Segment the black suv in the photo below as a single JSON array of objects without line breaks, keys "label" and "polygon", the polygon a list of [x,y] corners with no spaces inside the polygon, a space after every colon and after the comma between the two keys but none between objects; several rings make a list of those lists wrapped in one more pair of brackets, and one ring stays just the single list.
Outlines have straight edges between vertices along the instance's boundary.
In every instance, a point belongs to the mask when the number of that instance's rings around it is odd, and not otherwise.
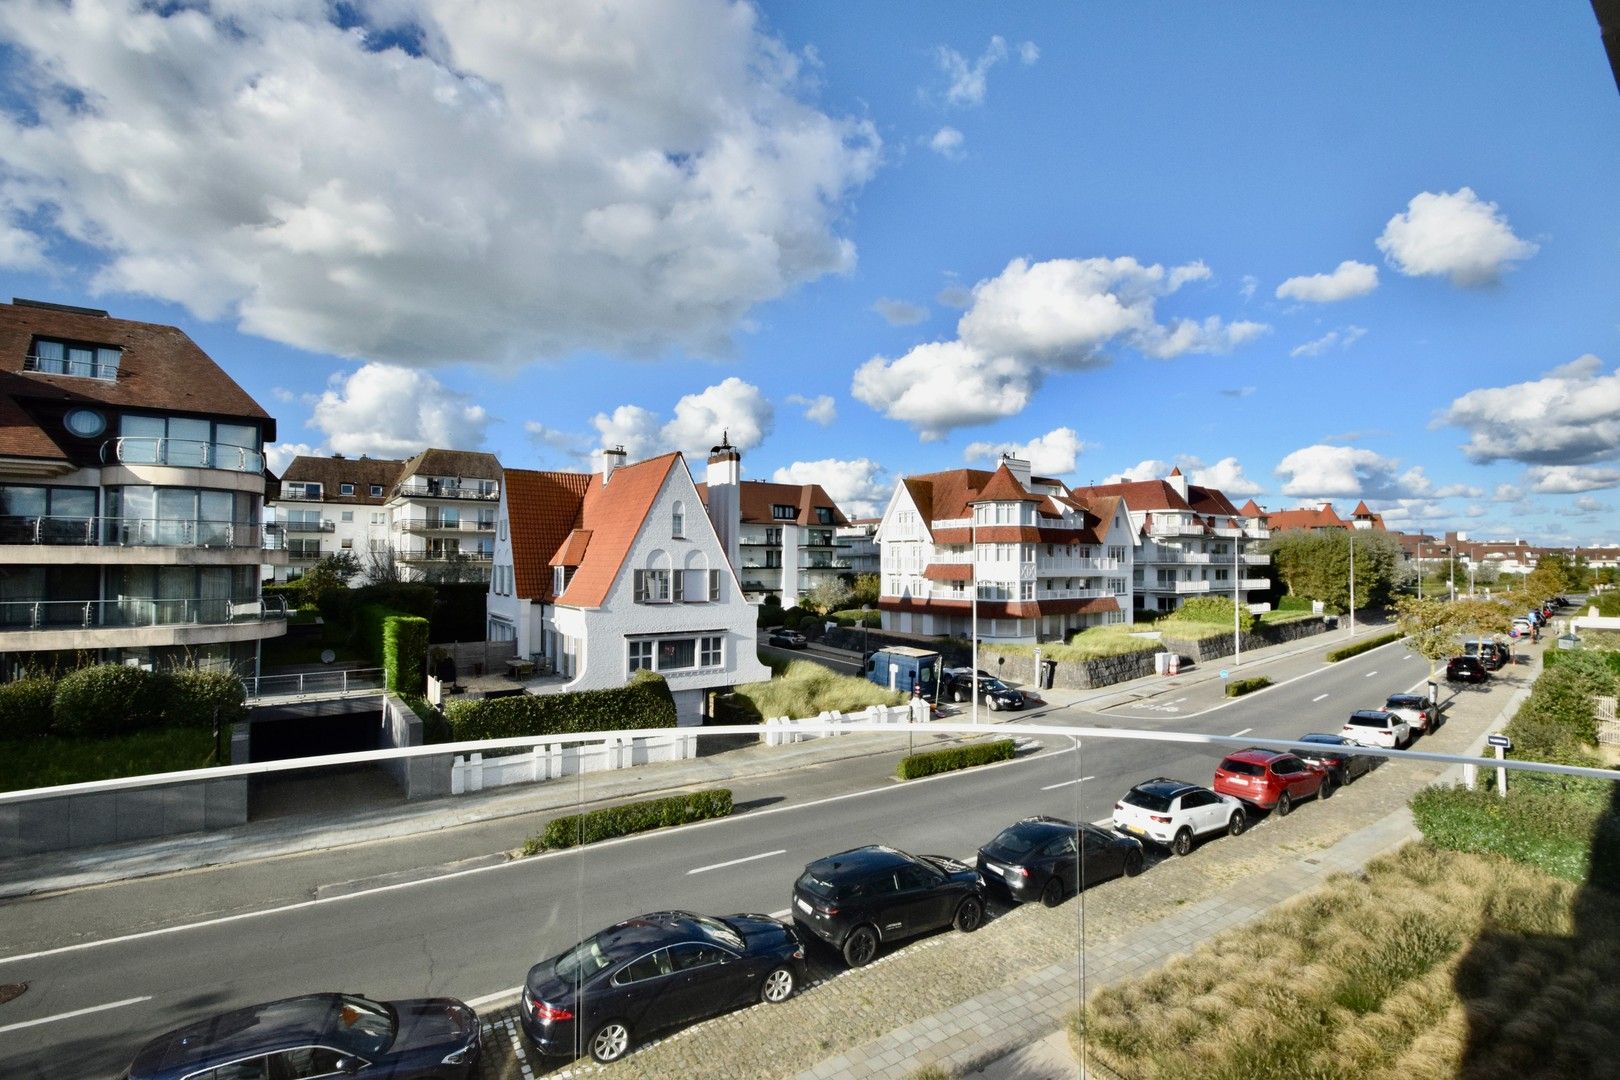
[{"label": "black suv", "polygon": [[1117,877],[1138,875],[1145,865],[1141,842],[1088,824],[1082,824],[1047,816],[1025,818],[1006,828],[978,851],[977,866],[987,883],[1002,886],[1013,899],[1023,902],[1039,898],[1045,906],[1054,907],[1084,887]]},{"label": "black suv", "polygon": [[808,864],[794,887],[792,913],[798,928],[840,950],[850,968],[864,966],[875,957],[881,943],[951,926],[966,933],[978,929],[984,918],[984,884],[975,869],[946,856],[913,856],[895,849],[872,845],[832,855]]},{"label": "black suv", "polygon": [[1465,655],[1479,657],[1490,670],[1498,670],[1511,661],[1507,645],[1494,641],[1472,641],[1465,643]]},{"label": "black suv", "polygon": [[[1008,685],[998,678],[980,673],[977,681],[979,693],[990,710],[999,711],[1003,709],[1018,710],[1024,708],[1029,701],[1023,692]],[[971,700],[973,692],[973,676],[971,668],[950,674],[945,687],[945,692],[954,702],[966,702]]]},{"label": "black suv", "polygon": [[1485,664],[1479,657],[1465,655],[1452,658],[1448,661],[1446,675],[1447,681],[1459,681],[1475,683],[1483,683],[1489,679],[1490,674]]}]

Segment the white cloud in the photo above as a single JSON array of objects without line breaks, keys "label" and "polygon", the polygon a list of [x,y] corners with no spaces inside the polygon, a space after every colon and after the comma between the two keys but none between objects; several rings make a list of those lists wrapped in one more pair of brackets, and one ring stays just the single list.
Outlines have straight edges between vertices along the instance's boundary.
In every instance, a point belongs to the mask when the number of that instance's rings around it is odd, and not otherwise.
[{"label": "white cloud", "polygon": [[466,450],[482,449],[489,418],[483,407],[473,403],[467,395],[448,389],[426,372],[388,364],[368,363],[346,376],[340,373],[333,375],[315,404],[308,428],[323,432],[332,451],[348,456],[407,457],[429,447]]},{"label": "white cloud", "polygon": [[941,45],[936,51],[936,61],[949,80],[945,99],[952,105],[965,106],[981,105],[986,95],[988,73],[991,68],[1007,58],[1008,52],[1007,42],[999,36],[993,36],[982,54],[976,61],[970,62],[954,50]]},{"label": "white cloud", "polygon": [[305,443],[288,443],[284,442],[265,447],[266,461],[269,469],[278,475],[282,474],[293,459],[302,456],[328,456],[328,451]]},{"label": "white cloud", "polygon": [[917,304],[902,300],[889,298],[880,298],[872,304],[872,309],[890,324],[896,326],[913,325],[924,320],[929,313],[927,308]]},{"label": "white cloud", "polygon": [[1347,349],[1367,333],[1365,328],[1351,325],[1343,328],[1331,330],[1321,337],[1301,344],[1290,351],[1290,357],[1297,358],[1306,356],[1313,357],[1318,356],[1335,348],[1342,350]]},{"label": "white cloud", "polygon": [[673,450],[680,450],[691,460],[701,460],[725,435],[733,446],[743,452],[759,447],[774,425],[774,409],[758,388],[734,376],[697,393],[683,396],[676,403],[673,417],[665,423],[655,412],[637,405],[621,405],[610,413],[598,414],[591,420],[604,445],[624,445],[630,462]]},{"label": "white cloud", "polygon": [[1027,66],[1033,65],[1039,60],[1040,50],[1036,43],[1028,40],[1019,45],[1020,62]]},{"label": "white cloud", "polygon": [[976,441],[968,445],[964,453],[965,461],[983,460],[996,464],[1004,453],[1030,461],[1034,475],[1059,476],[1071,473],[1075,470],[1078,456],[1089,447],[1072,427],[1058,427],[1025,443]]},{"label": "white cloud", "polygon": [[16,270],[36,269],[46,264],[44,242],[39,235],[26,229],[9,224],[4,217],[5,205],[4,190],[0,188],[0,267]]},{"label": "white cloud", "polygon": [[794,484],[819,484],[850,518],[877,516],[889,495],[892,485],[883,466],[867,458],[848,460],[830,458],[814,461],[796,461],[785,467],[776,469],[772,475],[772,482]]},{"label": "white cloud", "polygon": [[1392,217],[1376,242],[1389,264],[1407,276],[1447,276],[1457,286],[1470,287],[1494,283],[1513,263],[1529,258],[1539,250],[1538,245],[1518,238],[1495,203],[1482,201],[1470,187],[1464,187],[1453,193],[1422,192],[1410,199],[1407,210]]},{"label": "white cloud", "polygon": [[620,405],[610,413],[598,413],[592,420],[592,425],[597,430],[602,447],[624,447],[628,461],[638,461],[655,455],[664,449],[661,437],[661,423],[656,413],[643,407],[634,405]]},{"label": "white cloud", "polygon": [[951,126],[941,126],[928,141],[929,148],[941,156],[951,160],[959,160],[965,156],[964,146],[965,138],[961,131]]},{"label": "white cloud", "polygon": [[1335,302],[1365,295],[1377,288],[1377,267],[1352,260],[1345,260],[1331,273],[1291,277],[1277,287],[1274,295],[1279,299],[1290,299],[1304,302],[1319,303]]},{"label": "white cloud", "polygon": [[877,355],[856,369],[850,390],[856,398],[891,418],[911,424],[926,442],[937,440],[952,428],[991,421],[1018,414],[1026,406],[1040,380],[1039,373],[1023,362],[1005,357],[989,357],[961,341],[920,344],[895,361]]},{"label": "white cloud", "polygon": [[1436,418],[1435,425],[1454,425],[1468,430],[1470,438],[1462,448],[1469,459],[1483,464],[1504,459],[1539,465],[1585,464],[1620,455],[1620,370],[1603,374],[1601,359],[1589,354],[1551,371],[1538,380],[1503,387],[1475,389],[1458,398]]},{"label": "white cloud", "polygon": [[1263,487],[1245,475],[1243,467],[1234,456],[1229,456],[1209,465],[1195,455],[1178,455],[1174,462],[1155,459],[1146,459],[1105,479],[1104,484],[1167,478],[1173,469],[1179,468],[1192,484],[1218,489],[1236,501],[1262,493]]},{"label": "white cloud", "polygon": [[1608,511],[1610,506],[1597,499],[1587,496],[1581,496],[1574,500],[1574,506],[1581,513],[1598,513]]},{"label": "white cloud", "polygon": [[1169,275],[1167,285],[1167,292],[1175,292],[1188,282],[1204,281],[1212,278],[1213,272],[1201,259],[1194,262],[1173,267]]},{"label": "white cloud", "polygon": [[1294,451],[1283,458],[1274,471],[1276,475],[1287,477],[1282,489],[1283,494],[1318,499],[1350,497],[1393,500],[1443,497],[1419,466],[1401,471],[1399,461],[1365,448],[1318,444]]},{"label": "white cloud", "polygon": [[1470,504],[1465,509],[1465,516],[1471,519],[1477,519],[1486,516],[1489,512],[1488,508],[1482,505],[1476,504]]},{"label": "white cloud", "polygon": [[1233,388],[1224,388],[1219,392],[1224,396],[1238,398],[1252,396],[1258,388],[1254,386],[1242,386]]},{"label": "white cloud", "polygon": [[830,395],[820,395],[814,398],[793,394],[786,398],[788,403],[805,407],[805,418],[824,427],[832,424],[837,418],[836,400]]},{"label": "white cloud", "polygon": [[291,390],[280,386],[273,386],[270,391],[271,396],[278,402],[284,404],[292,404],[298,400],[298,395]]},{"label": "white cloud", "polygon": [[[346,6],[357,27],[336,26],[325,3],[139,5],[18,0],[0,6],[15,92],[0,109],[0,249],[26,258],[25,222],[51,221],[51,245],[82,245],[102,258],[92,287],[169,299],[206,318],[232,318],[242,330],[312,350],[405,363],[474,359],[517,362],[584,349],[650,354],[674,347],[720,352],[751,307],[854,263],[853,245],[836,231],[847,200],[876,170],[880,143],[872,123],[829,115],[810,105],[805,60],[766,32],[753,5],[716,0],[569,0],[537,7],[515,0]],[[379,28],[419,44],[410,51],[371,45]]]},{"label": "white cloud", "polygon": [[1529,469],[1527,475],[1532,490],[1539,493],[1568,494],[1611,488],[1620,486],[1620,469],[1605,467],[1560,465],[1556,466],[1536,466]]},{"label": "white cloud", "polygon": [[1118,473],[1105,477],[1103,483],[1108,484],[1166,478],[1174,467],[1170,462],[1156,459],[1146,459]]},{"label": "white cloud", "polygon": [[1240,286],[1239,292],[1245,301],[1252,299],[1256,292],[1259,284],[1258,279],[1253,275],[1243,275]]},{"label": "white cloud", "polygon": [[1510,484],[1502,483],[1495,488],[1492,497],[1494,501],[1503,502],[1515,502],[1525,497],[1522,489]]}]

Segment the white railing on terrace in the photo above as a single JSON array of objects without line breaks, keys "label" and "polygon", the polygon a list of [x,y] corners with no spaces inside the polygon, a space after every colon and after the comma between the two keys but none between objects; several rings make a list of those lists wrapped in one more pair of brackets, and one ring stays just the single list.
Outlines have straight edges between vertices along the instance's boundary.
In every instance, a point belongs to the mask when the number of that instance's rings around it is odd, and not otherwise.
[{"label": "white railing on terrace", "polygon": [[1101,589],[1050,589],[1036,591],[1036,600],[1087,599],[1109,597],[1114,595],[1112,591]]},{"label": "white railing on terrace", "polygon": [[1252,539],[1268,539],[1271,531],[1267,528],[1252,527],[1245,530],[1248,537]]},{"label": "white railing on terrace", "polygon": [[103,628],[113,629],[161,626],[212,625],[263,621],[287,616],[285,600],[279,597],[262,599],[196,598],[163,599],[148,598],[72,601],[22,600],[0,601],[0,631]]},{"label": "white railing on terrace", "polygon": [[1270,564],[1270,554],[1263,554],[1246,553],[1241,556],[1241,561],[1246,565],[1260,565],[1262,566]]},{"label": "white railing on terrace", "polygon": [[1150,535],[1163,535],[1168,536],[1191,535],[1201,536],[1207,533],[1206,527],[1202,523],[1174,521],[1163,521],[1155,519],[1151,524],[1148,531]]},{"label": "white railing on terrace", "polygon": [[236,548],[259,548],[264,546],[260,525],[249,523],[187,519],[37,515],[0,515],[0,544],[217,547]]},{"label": "white railing on terrace", "polygon": [[1217,526],[1213,530],[1214,535],[1218,537],[1229,538],[1240,537],[1244,535],[1244,530],[1238,527]]},{"label": "white railing on terrace", "polygon": [[116,381],[119,368],[118,364],[108,364],[91,361],[75,361],[64,358],[44,357],[29,353],[24,359],[24,370],[47,374],[54,374],[93,378],[109,381]]},{"label": "white railing on terrace", "polygon": [[335,532],[335,523],[330,519],[316,520],[298,520],[282,520],[275,523],[277,531],[288,533],[315,532]]},{"label": "white railing on terrace", "polygon": [[1239,588],[1246,590],[1256,590],[1269,588],[1271,584],[1270,580],[1266,578],[1244,578],[1239,580]]},{"label": "white railing on terrace", "polygon": [[384,673],[382,668],[367,668],[242,678],[242,683],[249,699],[332,697],[381,692],[384,688]]},{"label": "white railing on terrace", "polygon": [[1174,583],[1174,591],[1179,594],[1201,593],[1211,591],[1211,582],[1207,581],[1178,581]]},{"label": "white railing on terrace", "polygon": [[256,450],[232,445],[195,440],[160,437],[123,436],[104,442],[99,450],[102,463],[140,464],[203,468],[250,473],[262,473],[264,469],[263,455]]},{"label": "white railing on terrace", "polygon": [[277,497],[271,501],[294,501],[317,502],[325,501],[323,493],[319,491],[311,493],[300,490],[291,490],[283,489]]},{"label": "white railing on terrace", "polygon": [[405,532],[450,532],[473,533],[493,533],[496,528],[495,520],[485,521],[466,520],[448,521],[426,517],[411,517],[400,520],[399,527]]},{"label": "white railing on terrace", "polygon": [[402,497],[417,497],[467,499],[487,501],[499,501],[499,490],[485,491],[476,487],[433,480],[412,480],[400,484],[397,489],[397,494]]},{"label": "white railing on terrace", "polygon": [[407,551],[399,551],[396,556],[399,561],[409,563],[432,562],[454,562],[485,563],[492,562],[493,554],[489,552],[467,551],[450,552],[442,551]]}]

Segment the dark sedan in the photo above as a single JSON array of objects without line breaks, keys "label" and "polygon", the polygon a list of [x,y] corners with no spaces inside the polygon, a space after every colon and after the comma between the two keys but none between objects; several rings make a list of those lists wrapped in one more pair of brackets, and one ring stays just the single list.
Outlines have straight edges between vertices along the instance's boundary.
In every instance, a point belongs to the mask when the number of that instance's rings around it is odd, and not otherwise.
[{"label": "dark sedan", "polygon": [[638,1038],[754,1002],[779,1003],[788,999],[804,979],[804,950],[793,929],[765,915],[741,914],[718,917],[675,911],[646,914],[615,924],[559,955],[531,967],[525,980],[519,1018],[527,1037],[542,1054],[573,1057],[585,1051],[602,1064],[622,1058]]},{"label": "dark sedan", "polygon": [[793,649],[806,649],[808,643],[806,637],[797,631],[779,630],[771,633],[766,643],[773,647]]},{"label": "dark sedan", "polygon": [[1313,744],[1313,749],[1295,751],[1297,756],[1318,763],[1327,769],[1335,785],[1342,786],[1354,779],[1371,771],[1376,762],[1374,754],[1353,753],[1341,748],[1360,746],[1342,735],[1320,733],[1301,735],[1299,741]]},{"label": "dark sedan", "polygon": [[1447,681],[1460,681],[1474,683],[1485,683],[1490,677],[1489,669],[1479,657],[1464,655],[1451,658],[1447,663],[1446,676]]},{"label": "dark sedan", "polygon": [[1039,900],[1050,908],[1084,887],[1121,876],[1136,876],[1144,867],[1144,855],[1140,841],[1086,824],[1080,825],[1061,819],[1044,816],[1025,818],[1005,829],[978,851],[977,868],[987,883],[1003,888],[1015,901]]},{"label": "dark sedan", "polygon": [[915,856],[890,848],[873,845],[836,854],[808,864],[793,889],[793,916],[801,929],[841,951],[849,967],[861,967],[875,958],[880,944],[950,926],[967,933],[979,928],[984,916],[984,888],[981,876],[970,866],[945,856]]},{"label": "dark sedan", "polygon": [[356,995],[331,993],[286,999],[242,1008],[168,1032],[146,1045],[135,1057],[124,1080],[178,1080],[203,1076],[234,1080],[292,1080],[350,1074],[399,1080],[470,1077],[481,1051],[478,1017],[463,1002],[444,998],[376,1002]]},{"label": "dark sedan", "polygon": [[[991,711],[1022,709],[1033,702],[1033,696],[1008,685],[998,678],[981,674],[977,681],[979,695]],[[946,685],[946,691],[952,700],[958,702],[970,701],[973,694],[973,675],[970,671],[951,674]]]}]

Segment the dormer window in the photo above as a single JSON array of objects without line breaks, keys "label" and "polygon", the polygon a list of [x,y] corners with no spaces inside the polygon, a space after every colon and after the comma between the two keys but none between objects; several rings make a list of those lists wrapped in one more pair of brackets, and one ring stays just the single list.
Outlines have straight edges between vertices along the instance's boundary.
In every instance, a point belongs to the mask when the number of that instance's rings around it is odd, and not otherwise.
[{"label": "dormer window", "polygon": [[773,504],[772,509],[772,518],[778,520],[792,520],[796,518],[797,514],[797,508],[791,505],[781,504]]},{"label": "dormer window", "polygon": [[351,496],[355,495],[355,485],[352,483],[340,483],[340,496]]},{"label": "dormer window", "polygon": [[25,369],[42,373],[101,379],[110,381],[116,379],[121,359],[121,349],[113,346],[82,344],[53,339],[36,338],[29,354],[25,359]]}]

